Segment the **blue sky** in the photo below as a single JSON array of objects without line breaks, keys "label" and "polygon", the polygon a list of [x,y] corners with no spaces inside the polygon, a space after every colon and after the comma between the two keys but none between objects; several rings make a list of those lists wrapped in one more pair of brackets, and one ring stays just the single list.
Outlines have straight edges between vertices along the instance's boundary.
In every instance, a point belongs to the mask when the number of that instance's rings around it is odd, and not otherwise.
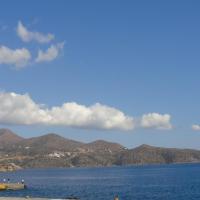
[{"label": "blue sky", "polygon": [[[99,139],[103,139],[120,143],[128,147],[134,147],[144,143],[159,146],[193,148],[200,148],[200,131],[193,131],[191,126],[200,124],[200,96],[198,88],[200,84],[199,76],[200,72],[200,28],[199,24],[200,16],[199,10],[200,6],[199,1],[90,1],[24,1],[16,2],[11,1],[2,1],[0,12],[0,88],[3,102],[8,102],[12,97],[12,105],[19,106],[19,101],[33,102],[37,105],[44,104],[49,109],[48,114],[57,122],[48,124],[32,119],[27,119],[27,124],[12,118],[14,114],[10,111],[9,118],[4,120],[6,115],[0,116],[0,126],[10,128],[25,137],[35,136],[50,132],[56,132],[66,137],[87,142]],[[94,112],[91,117],[96,119],[91,122],[84,118],[84,124],[80,121],[62,125],[51,111],[52,106],[62,108],[62,104],[67,102],[74,102],[78,105],[84,106],[85,112]],[[107,120],[114,120],[118,111],[124,114],[124,119],[112,122],[107,128]],[[48,33],[53,34],[55,38],[47,42],[42,42],[37,39],[41,36],[47,37]],[[23,47],[30,53],[31,59],[25,51],[19,58],[14,57],[16,48],[21,51]],[[17,32],[20,22],[29,34],[27,35]],[[48,50],[52,45],[57,54],[49,54]],[[38,51],[42,52],[42,59],[37,63]],[[144,116],[149,120],[146,125],[141,121]],[[131,126],[127,117],[133,118],[134,122]],[[98,114],[105,108],[104,118]],[[109,107],[115,108],[117,112],[110,112]],[[13,99],[11,92],[19,96]],[[70,117],[74,114],[70,106]],[[90,107],[100,102],[100,106]],[[156,112],[157,118],[151,114]],[[37,31],[40,35],[35,37]],[[24,111],[22,107],[17,110]],[[163,117],[169,115],[170,119]],[[2,53],[8,55],[2,57]],[[0,106],[1,112],[4,106]],[[25,115],[29,116],[26,110]],[[79,119],[79,114],[75,119]],[[60,49],[59,44],[63,45]]]}]

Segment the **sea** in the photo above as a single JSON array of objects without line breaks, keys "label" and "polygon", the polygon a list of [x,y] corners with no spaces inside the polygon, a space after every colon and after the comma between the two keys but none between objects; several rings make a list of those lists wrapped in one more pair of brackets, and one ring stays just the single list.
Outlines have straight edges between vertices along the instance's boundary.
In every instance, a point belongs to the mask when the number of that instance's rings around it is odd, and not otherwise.
[{"label": "sea", "polygon": [[118,195],[120,200],[200,200],[200,164],[171,164],[169,165],[154,165],[138,166],[118,167],[84,168],[76,168],[64,169],[60,168],[46,169],[29,169],[6,173],[0,173],[0,179],[9,178],[11,182],[20,182],[23,178],[27,185],[27,189],[19,191],[1,191],[0,196],[11,196],[24,197],[28,196],[33,197],[64,198],[71,196],[79,197],[82,200],[113,200],[114,196]]}]

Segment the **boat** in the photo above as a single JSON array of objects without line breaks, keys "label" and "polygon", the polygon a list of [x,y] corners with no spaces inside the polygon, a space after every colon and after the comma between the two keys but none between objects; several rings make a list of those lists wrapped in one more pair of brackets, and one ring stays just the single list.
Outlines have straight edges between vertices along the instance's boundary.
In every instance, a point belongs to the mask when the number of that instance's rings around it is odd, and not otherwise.
[{"label": "boat", "polygon": [[0,183],[0,191],[9,190],[19,190],[26,189],[26,185],[22,183]]},{"label": "boat", "polygon": [[7,189],[6,185],[1,183],[0,184],[0,191],[5,190]]}]

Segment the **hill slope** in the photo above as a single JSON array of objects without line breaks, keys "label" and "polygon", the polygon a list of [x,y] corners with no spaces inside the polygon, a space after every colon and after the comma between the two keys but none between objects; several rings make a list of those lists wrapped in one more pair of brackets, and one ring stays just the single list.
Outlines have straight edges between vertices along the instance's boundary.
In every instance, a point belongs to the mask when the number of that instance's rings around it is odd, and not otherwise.
[{"label": "hill slope", "polygon": [[[16,148],[18,147],[18,150],[29,149],[29,152],[32,152],[42,154],[47,153],[53,151],[73,151],[77,148],[83,145],[83,143],[72,140],[67,139],[56,134],[52,133],[49,134],[37,137],[21,140],[22,141],[18,142]],[[16,150],[17,152],[17,149]]]},{"label": "hill slope", "polygon": [[118,164],[122,165],[137,164],[152,164],[156,163],[160,164],[163,163],[185,163],[196,162],[200,162],[200,151],[197,150],[185,149],[167,148],[155,147],[147,145],[141,145],[139,147],[122,152],[118,158]]},{"label": "hill slope", "polygon": [[44,167],[77,167],[100,166],[125,165],[162,164],[160,163],[183,163],[200,162],[200,151],[196,150],[187,149],[165,148],[149,146],[150,145],[144,145],[131,149],[126,149],[120,144],[99,140],[89,143],[84,143],[67,139],[53,133],[37,137],[26,139],[18,136],[10,130],[4,129],[0,129],[0,165],[7,166],[11,163],[23,168]]},{"label": "hill slope", "polygon": [[12,132],[11,130],[7,129],[0,129],[0,147],[3,148],[1,147],[6,147],[6,146],[15,144],[23,140],[24,138],[21,137]]}]

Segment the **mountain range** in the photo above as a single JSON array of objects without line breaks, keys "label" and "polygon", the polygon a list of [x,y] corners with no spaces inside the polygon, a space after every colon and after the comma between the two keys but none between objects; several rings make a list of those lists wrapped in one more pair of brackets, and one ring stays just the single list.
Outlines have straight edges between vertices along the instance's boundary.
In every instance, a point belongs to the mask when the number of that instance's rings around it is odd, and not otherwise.
[{"label": "mountain range", "polygon": [[36,168],[59,167],[92,167],[97,166],[130,165],[158,164],[173,163],[195,163],[200,162],[200,151],[198,150],[187,149],[165,148],[149,146],[144,144],[138,147],[131,149],[129,149],[117,143],[113,143],[102,140],[98,140],[90,143],[85,143],[67,139],[56,134],[52,133],[37,137],[29,138],[27,139],[19,136],[10,130],[6,129],[0,129],[0,171],[10,171],[23,168]]}]

